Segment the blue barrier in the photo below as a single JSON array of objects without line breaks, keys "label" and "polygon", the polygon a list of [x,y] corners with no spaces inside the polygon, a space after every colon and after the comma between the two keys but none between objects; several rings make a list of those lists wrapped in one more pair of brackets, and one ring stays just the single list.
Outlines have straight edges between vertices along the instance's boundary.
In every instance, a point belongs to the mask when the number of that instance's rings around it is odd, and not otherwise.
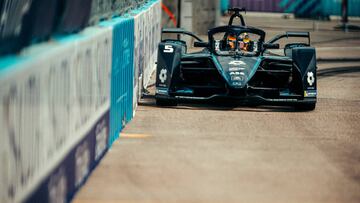
[{"label": "blue barrier", "polygon": [[133,81],[134,75],[133,60],[134,38],[134,22],[133,18],[118,17],[106,22],[101,23],[101,26],[112,27],[113,31],[112,65],[111,74],[111,88],[110,129],[109,147],[119,136],[119,134],[127,122],[131,120],[133,113],[133,107],[132,103],[133,97]]},{"label": "blue barrier", "polygon": [[220,8],[221,6],[221,13],[224,15],[227,11],[229,7],[229,0],[221,0],[220,3],[221,1],[220,6],[221,4]]}]

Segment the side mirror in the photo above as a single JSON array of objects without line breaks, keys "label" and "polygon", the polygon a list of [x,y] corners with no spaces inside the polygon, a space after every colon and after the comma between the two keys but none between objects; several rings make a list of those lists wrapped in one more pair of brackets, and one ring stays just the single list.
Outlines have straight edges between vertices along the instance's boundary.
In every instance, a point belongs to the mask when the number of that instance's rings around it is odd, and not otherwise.
[{"label": "side mirror", "polygon": [[209,43],[208,42],[204,42],[196,41],[194,43],[194,47],[205,47],[203,48],[208,47],[209,47]]},{"label": "side mirror", "polygon": [[273,44],[274,43],[264,43],[263,45],[263,49],[279,49],[280,47],[281,46],[277,43]]}]

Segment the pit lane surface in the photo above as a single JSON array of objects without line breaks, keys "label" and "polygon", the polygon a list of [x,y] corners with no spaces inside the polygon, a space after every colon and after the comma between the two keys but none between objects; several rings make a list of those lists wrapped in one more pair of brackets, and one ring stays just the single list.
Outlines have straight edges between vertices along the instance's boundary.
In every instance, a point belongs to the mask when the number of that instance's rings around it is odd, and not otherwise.
[{"label": "pit lane surface", "polygon": [[152,98],[144,100],[139,107],[134,119],[125,129],[112,148],[77,196],[74,202],[225,202],[353,202],[360,202],[360,63],[329,63],[319,65],[319,76],[318,80],[319,98],[316,110],[311,112],[297,112],[290,108],[268,107],[249,108],[245,107],[220,107],[204,105],[180,105],[174,108],[160,108],[155,106]]}]

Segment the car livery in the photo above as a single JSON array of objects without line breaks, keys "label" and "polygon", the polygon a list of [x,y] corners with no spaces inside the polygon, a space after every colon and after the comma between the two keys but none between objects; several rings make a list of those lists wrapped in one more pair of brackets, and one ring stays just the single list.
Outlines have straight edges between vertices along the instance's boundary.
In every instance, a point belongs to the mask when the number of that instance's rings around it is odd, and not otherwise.
[{"label": "car livery", "polygon": [[[156,103],[161,106],[176,106],[179,100],[211,100],[219,98],[231,99],[243,103],[251,105],[259,105],[264,104],[293,106],[299,109],[308,110],[315,109],[317,99],[316,56],[315,48],[310,46],[310,34],[306,32],[287,32],[265,42],[265,32],[258,28],[247,26],[241,13],[246,9],[233,8],[228,11],[233,12],[228,25],[213,28],[208,31],[208,42],[205,42],[193,33],[184,30],[179,28],[163,29],[161,33],[170,33],[178,35],[187,35],[195,38],[194,47],[203,47],[202,51],[187,54],[187,44],[180,39],[162,39],[159,46],[156,76]],[[291,43],[284,45],[283,54],[275,54],[272,50],[280,49],[280,45],[276,42],[284,38],[303,38],[306,42]],[[241,25],[233,25],[233,20],[240,17]]]}]

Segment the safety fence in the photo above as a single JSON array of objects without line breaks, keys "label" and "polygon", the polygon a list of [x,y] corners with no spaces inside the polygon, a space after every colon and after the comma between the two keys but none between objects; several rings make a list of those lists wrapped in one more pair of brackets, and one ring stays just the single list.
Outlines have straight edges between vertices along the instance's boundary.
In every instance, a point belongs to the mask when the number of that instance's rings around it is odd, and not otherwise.
[{"label": "safety fence", "polygon": [[96,25],[99,21],[109,19],[115,16],[120,16],[144,5],[148,0],[61,0],[0,0],[0,55],[15,53],[27,46],[36,42],[46,41],[54,35],[72,33],[80,31],[87,26],[92,25]]},{"label": "safety fence", "polygon": [[[222,4],[227,5],[230,7],[245,7],[248,11],[267,12],[293,13],[297,16],[302,17],[317,17],[315,16],[327,17],[331,15],[341,15],[341,7],[342,0],[222,0]],[[348,0],[349,16],[360,16],[360,0]],[[226,7],[221,8],[226,10]],[[225,3],[229,1],[229,4]]]},{"label": "safety fence", "polygon": [[93,27],[89,27],[76,34],[54,37],[52,41],[31,46],[23,50],[20,54],[0,57],[0,135],[0,142],[2,146],[0,150],[0,202],[68,202],[86,179],[91,171],[97,164],[118,137],[120,132],[126,123],[130,121],[136,108],[138,96],[149,81],[149,77],[155,66],[155,60],[160,34],[161,13],[159,0],[153,0],[147,2],[140,8],[124,16],[117,17],[103,22]]}]

